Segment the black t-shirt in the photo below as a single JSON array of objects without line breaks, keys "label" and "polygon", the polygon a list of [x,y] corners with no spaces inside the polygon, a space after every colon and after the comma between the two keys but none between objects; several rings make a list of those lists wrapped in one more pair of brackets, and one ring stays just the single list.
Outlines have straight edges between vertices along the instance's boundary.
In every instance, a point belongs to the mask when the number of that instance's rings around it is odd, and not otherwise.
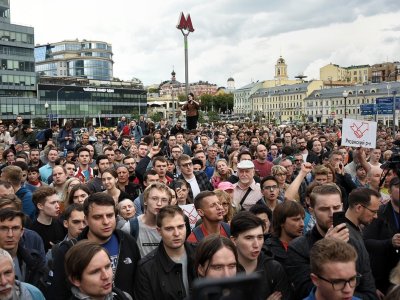
[{"label": "black t-shirt", "polygon": [[49,225],[45,225],[35,220],[30,229],[37,232],[41,237],[43,241],[45,250],[46,253],[52,246],[50,243],[55,244],[63,240],[64,239],[67,232],[66,231],[60,220],[56,219],[53,219],[52,223]]}]

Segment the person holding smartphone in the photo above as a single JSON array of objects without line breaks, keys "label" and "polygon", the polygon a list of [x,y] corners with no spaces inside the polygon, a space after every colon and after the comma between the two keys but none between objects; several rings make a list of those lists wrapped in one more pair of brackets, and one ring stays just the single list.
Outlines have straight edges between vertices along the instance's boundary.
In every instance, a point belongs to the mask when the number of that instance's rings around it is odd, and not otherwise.
[{"label": "person holding smartphone", "polygon": [[193,93],[189,93],[188,96],[186,103],[182,106],[181,110],[186,112],[186,126],[188,130],[192,130],[197,128],[197,122],[199,117],[199,113],[198,111],[200,107],[200,101],[196,101]]},{"label": "person holding smartphone", "polygon": [[356,248],[358,255],[356,263],[356,269],[358,273],[362,275],[359,285],[355,288],[355,296],[364,299],[375,299],[377,298],[375,285],[370,266],[368,253],[365,252],[365,246],[358,241],[350,232],[348,227],[344,222],[334,227],[333,220],[333,213],[342,211],[343,207],[340,189],[334,184],[325,184],[314,188],[310,196],[310,205],[313,214],[316,220],[316,225],[304,235],[292,241],[289,245],[288,250],[288,255],[285,264],[286,272],[295,289],[297,299],[307,297],[313,288],[313,283],[310,277],[310,251],[313,245],[318,241],[322,239],[332,238],[347,242]]}]

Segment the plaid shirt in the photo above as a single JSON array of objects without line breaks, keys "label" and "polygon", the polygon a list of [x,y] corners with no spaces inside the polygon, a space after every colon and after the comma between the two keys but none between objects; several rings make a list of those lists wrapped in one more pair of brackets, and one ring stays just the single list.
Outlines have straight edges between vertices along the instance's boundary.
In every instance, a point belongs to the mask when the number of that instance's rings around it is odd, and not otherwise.
[{"label": "plaid shirt", "polygon": [[[213,191],[214,189],[207,176],[203,171],[198,171],[200,172],[194,172],[195,177],[199,187],[200,191],[204,191],[208,190],[209,191]],[[191,190],[189,192],[189,196],[192,200],[193,198],[193,194]],[[186,181],[183,176],[182,173],[178,178]]]}]

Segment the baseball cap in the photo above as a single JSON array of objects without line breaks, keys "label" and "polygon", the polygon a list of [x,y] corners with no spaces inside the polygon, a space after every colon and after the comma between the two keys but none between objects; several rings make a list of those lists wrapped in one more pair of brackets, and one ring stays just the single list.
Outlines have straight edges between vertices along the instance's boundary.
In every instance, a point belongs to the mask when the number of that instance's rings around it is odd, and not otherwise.
[{"label": "baseball cap", "polygon": [[253,168],[255,167],[253,162],[249,160],[243,160],[239,162],[237,166],[238,169],[248,169]]},{"label": "baseball cap", "polygon": [[217,188],[217,189],[225,191],[228,190],[232,190],[234,189],[234,185],[230,182],[226,181],[222,181],[224,182],[220,182]]}]

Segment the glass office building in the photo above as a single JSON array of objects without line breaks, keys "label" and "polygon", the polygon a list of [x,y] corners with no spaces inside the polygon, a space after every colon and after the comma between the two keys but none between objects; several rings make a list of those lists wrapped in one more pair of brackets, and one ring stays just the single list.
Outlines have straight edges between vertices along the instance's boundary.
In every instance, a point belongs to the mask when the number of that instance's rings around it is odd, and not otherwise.
[{"label": "glass office building", "polygon": [[[88,121],[92,121],[94,125],[100,125],[100,121],[103,126],[116,126],[118,118],[124,115],[130,117],[131,115],[146,114],[147,98],[146,90],[133,88],[125,88],[109,86],[83,85],[79,86],[75,85],[68,85],[46,84],[38,83],[38,104],[35,108],[36,115],[46,116],[54,120],[58,119],[60,124],[64,124],[66,120],[72,120],[75,127],[79,127]],[[49,106],[46,112],[45,103],[47,102]]]},{"label": "glass office building", "polygon": [[102,80],[107,81],[112,80],[113,74],[112,45],[100,41],[74,40],[72,41],[65,41],[44,45],[36,46],[35,51],[36,71],[41,75],[47,76],[70,77],[79,77],[97,80]]},{"label": "glass office building", "polygon": [[9,0],[0,0],[0,119],[6,120],[9,119],[15,119],[16,114],[31,114],[32,110],[31,105],[37,102],[36,93],[36,76],[34,66],[34,29],[31,27],[17,25],[10,22],[10,5]]}]

